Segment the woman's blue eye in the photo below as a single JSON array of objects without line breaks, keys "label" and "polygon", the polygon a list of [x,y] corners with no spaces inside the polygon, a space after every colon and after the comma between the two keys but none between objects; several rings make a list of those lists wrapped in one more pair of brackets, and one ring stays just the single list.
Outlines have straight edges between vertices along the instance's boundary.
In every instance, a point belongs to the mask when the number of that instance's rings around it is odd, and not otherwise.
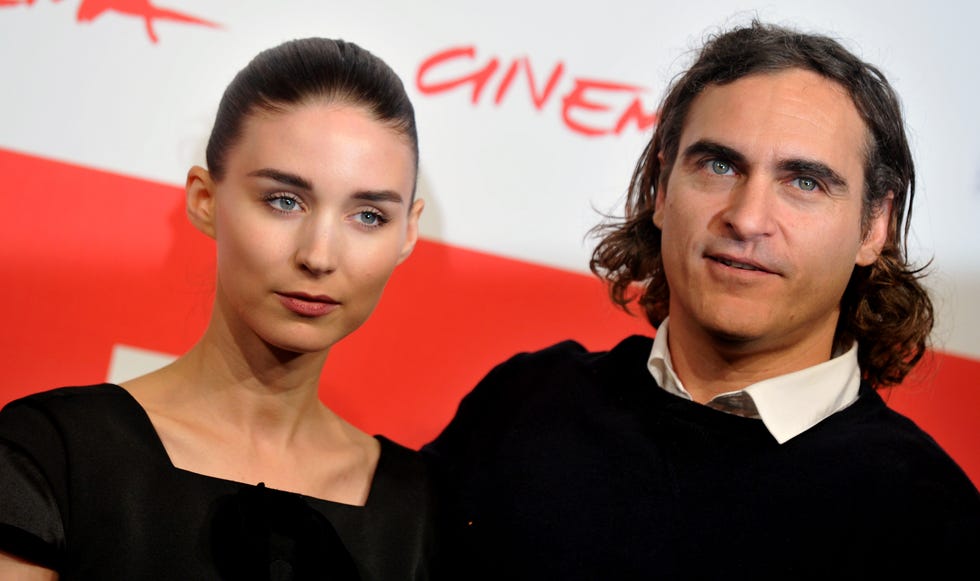
[{"label": "woman's blue eye", "polygon": [[282,196],[278,196],[270,199],[269,204],[278,210],[285,212],[294,212],[299,206],[298,201],[290,197]]},{"label": "woman's blue eye", "polygon": [[710,161],[711,169],[715,174],[722,175],[727,174],[731,169],[731,165],[725,161],[715,160]]},{"label": "woman's blue eye", "polygon": [[373,211],[362,211],[357,214],[361,223],[367,226],[378,226],[384,223],[385,220],[381,214]]}]

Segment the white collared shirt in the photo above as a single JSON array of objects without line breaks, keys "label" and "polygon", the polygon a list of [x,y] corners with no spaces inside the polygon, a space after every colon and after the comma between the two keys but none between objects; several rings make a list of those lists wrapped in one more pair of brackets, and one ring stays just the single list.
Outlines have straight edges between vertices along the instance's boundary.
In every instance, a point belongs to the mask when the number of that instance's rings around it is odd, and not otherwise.
[{"label": "white collared shirt", "polygon": [[[774,438],[781,444],[802,433],[834,413],[845,408],[857,400],[860,383],[860,372],[857,357],[856,342],[848,351],[825,362],[799,371],[767,379],[750,385],[741,390],[717,395],[706,405],[723,411],[760,419]],[[667,322],[666,318],[657,330],[647,367],[659,385],[668,393],[693,401],[673,369],[667,342]],[[741,411],[733,412],[732,407],[741,407]]]}]

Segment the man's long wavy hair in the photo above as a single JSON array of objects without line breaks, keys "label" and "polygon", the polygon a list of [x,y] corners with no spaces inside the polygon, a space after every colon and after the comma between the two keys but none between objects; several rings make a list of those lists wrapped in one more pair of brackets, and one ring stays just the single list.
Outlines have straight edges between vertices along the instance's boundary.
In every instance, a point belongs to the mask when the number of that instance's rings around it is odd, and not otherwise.
[{"label": "man's long wavy hair", "polygon": [[657,188],[666,186],[671,168],[678,154],[679,140],[687,114],[695,97],[709,85],[723,85],[749,75],[769,73],[796,68],[815,72],[845,87],[868,129],[864,175],[862,226],[866,235],[872,219],[884,206],[890,191],[893,195],[887,240],[877,261],[868,267],[855,267],[841,302],[833,349],[837,354],[858,340],[858,357],[863,379],[875,388],[899,384],[923,356],[934,321],[933,304],[920,282],[925,268],[909,265],[907,243],[915,185],[914,166],[906,135],[900,100],[880,70],[858,58],[834,39],[757,22],[709,37],[692,67],[675,79],[661,105],[659,121],[636,166],[627,195],[624,218],[608,220],[591,230],[600,240],[590,260],[591,271],[607,282],[612,300],[627,311],[635,299],[652,325],[658,326],[668,314],[669,292],[661,255],[661,231],[652,223]]}]

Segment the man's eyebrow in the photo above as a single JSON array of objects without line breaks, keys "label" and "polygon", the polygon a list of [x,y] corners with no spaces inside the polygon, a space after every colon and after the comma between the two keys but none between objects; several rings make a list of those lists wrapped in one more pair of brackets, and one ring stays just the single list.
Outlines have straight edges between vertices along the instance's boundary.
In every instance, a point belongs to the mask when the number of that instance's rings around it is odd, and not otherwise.
[{"label": "man's eyebrow", "polygon": [[732,148],[713,141],[701,139],[695,142],[690,145],[683,151],[682,156],[686,162],[694,158],[709,157],[715,157],[726,160],[736,165],[744,165],[745,161],[744,155]]},{"label": "man's eyebrow", "polygon": [[[845,178],[826,164],[815,160],[800,158],[793,158],[780,161],[777,167],[781,171],[789,173],[808,176],[827,183],[831,187],[846,189],[848,184]],[[738,166],[746,164],[746,158],[738,151],[728,146],[709,140],[700,140],[691,144],[684,150],[683,155],[685,160],[707,157],[715,157],[726,160]]]},{"label": "man's eyebrow", "polygon": [[248,176],[267,178],[288,185],[306,190],[313,190],[312,185],[309,181],[302,177],[297,175],[270,168],[262,168],[249,173]]},{"label": "man's eyebrow", "polygon": [[382,190],[378,191],[360,191],[353,194],[353,198],[370,202],[381,203],[385,202],[401,204],[404,202],[403,196],[397,192],[389,190]]},{"label": "man's eyebrow", "polygon": [[780,170],[785,172],[814,178],[824,182],[835,188],[843,189],[847,189],[848,184],[846,179],[827,165],[819,161],[804,159],[789,159],[780,162],[778,166]]}]

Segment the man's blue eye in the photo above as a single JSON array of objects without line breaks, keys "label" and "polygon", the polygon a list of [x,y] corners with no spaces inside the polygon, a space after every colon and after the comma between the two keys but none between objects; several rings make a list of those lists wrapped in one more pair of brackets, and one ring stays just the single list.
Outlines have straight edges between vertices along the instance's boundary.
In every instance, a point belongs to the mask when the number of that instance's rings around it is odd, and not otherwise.
[{"label": "man's blue eye", "polygon": [[796,180],[798,184],[799,188],[805,191],[812,191],[818,189],[818,184],[815,179],[805,177],[801,177]]},{"label": "man's blue eye", "polygon": [[727,174],[731,169],[730,164],[726,162],[717,160],[713,160],[711,163],[711,168],[714,173],[721,175]]}]

